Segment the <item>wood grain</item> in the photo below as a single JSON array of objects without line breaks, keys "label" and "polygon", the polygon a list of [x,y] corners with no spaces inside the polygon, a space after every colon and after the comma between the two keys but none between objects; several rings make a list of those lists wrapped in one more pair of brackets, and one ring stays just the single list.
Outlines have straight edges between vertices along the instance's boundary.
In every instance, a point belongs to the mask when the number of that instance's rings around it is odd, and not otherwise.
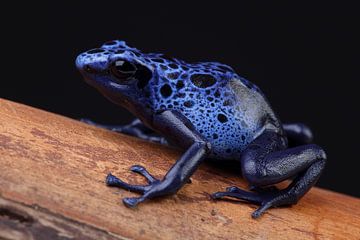
[{"label": "wood grain", "polygon": [[[297,205],[287,208],[272,209],[259,219],[255,220],[250,216],[257,206],[236,201],[211,201],[208,194],[223,189],[230,185],[246,188],[246,183],[232,171],[216,168],[210,164],[205,164],[192,176],[192,183],[183,187],[176,195],[143,203],[135,210],[124,207],[120,198],[137,195],[124,190],[106,187],[103,180],[109,171],[131,183],[145,183],[144,178],[128,171],[132,164],[141,164],[157,177],[161,178],[181,153],[173,149],[90,126],[68,118],[5,100],[0,100],[0,237],[12,239],[8,231],[22,232],[19,219],[12,217],[11,212],[25,212],[38,222],[52,222],[61,221],[63,227],[54,235],[63,233],[63,229],[71,228],[75,232],[94,231],[94,236],[88,235],[65,234],[63,239],[100,239],[106,237],[110,239],[360,239],[360,199],[314,187]],[[9,221],[18,221],[10,225]],[[30,208],[29,212],[23,208]],[[29,231],[30,225],[25,228]]]},{"label": "wood grain", "polygon": [[89,239],[95,239],[102,240],[111,239],[115,240],[120,238],[111,235],[107,232],[77,222],[52,213],[35,205],[33,206],[28,206],[8,200],[4,199],[0,197],[0,239],[10,239],[23,240],[36,239],[51,240],[78,239],[86,240]]}]

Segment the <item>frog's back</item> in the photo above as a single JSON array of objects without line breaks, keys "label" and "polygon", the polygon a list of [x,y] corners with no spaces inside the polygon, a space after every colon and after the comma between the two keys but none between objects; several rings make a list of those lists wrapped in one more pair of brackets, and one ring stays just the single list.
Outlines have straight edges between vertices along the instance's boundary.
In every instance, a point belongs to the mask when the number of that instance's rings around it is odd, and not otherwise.
[{"label": "frog's back", "polygon": [[153,65],[157,68],[157,76],[152,79],[149,84],[151,104],[154,109],[158,111],[172,109],[179,111],[189,119],[195,127],[212,145],[212,157],[216,158],[229,159],[239,158],[243,149],[257,136],[261,133],[269,122],[276,127],[280,128],[280,124],[261,91],[247,80],[240,77],[228,66],[223,64],[213,62],[190,64],[174,59],[169,60],[158,57],[154,59],[158,64]]}]

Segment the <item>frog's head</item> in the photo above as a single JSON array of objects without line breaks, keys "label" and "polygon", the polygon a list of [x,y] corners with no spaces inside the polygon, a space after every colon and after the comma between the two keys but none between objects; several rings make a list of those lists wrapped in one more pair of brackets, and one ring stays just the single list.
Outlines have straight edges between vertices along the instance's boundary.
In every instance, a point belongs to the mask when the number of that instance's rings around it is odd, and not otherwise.
[{"label": "frog's head", "polygon": [[76,66],[84,77],[85,81],[96,88],[109,99],[121,105],[125,101],[137,101],[144,93],[144,89],[152,78],[154,74],[154,68],[145,62],[140,51],[134,48],[129,47],[122,41],[112,41],[104,44],[99,48],[90,50],[79,55],[76,60]]}]

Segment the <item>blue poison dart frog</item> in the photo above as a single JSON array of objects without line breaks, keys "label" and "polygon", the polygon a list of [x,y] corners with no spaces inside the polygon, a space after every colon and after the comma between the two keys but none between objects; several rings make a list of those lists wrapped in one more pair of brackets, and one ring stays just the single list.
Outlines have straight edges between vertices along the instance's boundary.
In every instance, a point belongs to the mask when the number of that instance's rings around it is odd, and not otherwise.
[{"label": "blue poison dart frog", "polygon": [[[127,109],[137,117],[131,124],[124,126],[115,126],[110,129],[154,142],[174,145],[184,150],[183,154],[170,169],[162,180],[154,178],[144,167],[137,165],[131,167],[132,171],[144,176],[148,180],[148,185],[131,185],[110,174],[106,178],[107,185],[118,187],[141,194],[141,197],[124,198],[123,203],[128,207],[134,207],[145,200],[176,193],[189,179],[205,158],[238,161],[241,167],[242,175],[251,186],[250,191],[245,191],[234,186],[228,188],[223,192],[216,192],[211,195],[214,200],[229,197],[239,199],[261,205],[251,216],[254,218],[260,217],[268,208],[296,204],[317,181],[325,166],[326,154],[322,148],[314,144],[309,144],[312,140],[312,133],[306,125],[300,123],[282,124],[272,109],[263,93],[257,86],[240,76],[229,66],[215,62],[189,63],[157,53],[143,53],[135,48],[129,46],[123,41],[110,41],[95,49],[90,50],[79,55],[76,60],[76,64],[86,82],[98,90],[111,101]],[[293,183],[281,190],[272,185],[291,178]],[[291,142],[294,146],[288,147]]]}]

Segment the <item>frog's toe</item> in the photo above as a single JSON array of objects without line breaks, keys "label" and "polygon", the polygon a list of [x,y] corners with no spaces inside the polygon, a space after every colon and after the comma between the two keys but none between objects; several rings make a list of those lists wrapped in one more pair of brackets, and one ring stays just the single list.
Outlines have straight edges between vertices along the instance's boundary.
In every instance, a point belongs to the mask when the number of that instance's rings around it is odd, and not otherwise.
[{"label": "frog's toe", "polygon": [[232,186],[233,187],[228,187],[225,192],[217,192],[212,194],[211,197],[214,199],[220,199],[225,197],[234,198],[250,202],[259,204],[263,201],[262,200],[259,194],[245,191],[239,188]]},{"label": "frog's toe", "polygon": [[146,169],[146,168],[140,165],[134,165],[129,169],[132,171],[141,175],[145,177],[150,184],[155,182],[159,182],[160,180],[151,175]]},{"label": "frog's toe", "polygon": [[132,197],[134,198],[125,198],[122,200],[125,206],[131,208],[135,208],[138,204],[139,203],[145,200],[146,199],[141,198],[143,197],[138,198]]},{"label": "frog's toe", "polygon": [[226,188],[226,192],[239,192],[242,190],[235,186],[231,186]]},{"label": "frog's toe", "polygon": [[252,218],[256,219],[260,217],[267,209],[271,208],[271,204],[266,204],[264,205],[263,205],[260,207],[255,211],[251,214]]},{"label": "frog's toe", "polygon": [[107,176],[105,181],[107,185],[113,187],[117,187],[125,189],[133,192],[144,193],[146,189],[146,186],[142,185],[134,185],[126,183],[120,179],[110,173]]}]

